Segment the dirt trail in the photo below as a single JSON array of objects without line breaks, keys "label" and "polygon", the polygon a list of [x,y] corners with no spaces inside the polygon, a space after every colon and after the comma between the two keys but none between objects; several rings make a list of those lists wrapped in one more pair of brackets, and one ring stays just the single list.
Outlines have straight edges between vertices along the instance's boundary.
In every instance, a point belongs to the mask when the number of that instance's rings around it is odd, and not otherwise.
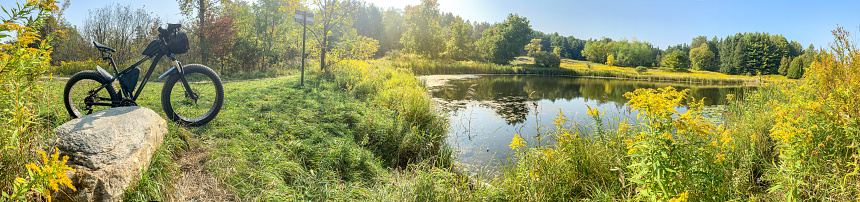
[{"label": "dirt trail", "polygon": [[238,198],[227,191],[221,183],[213,176],[209,173],[206,165],[208,160],[207,158],[208,150],[201,147],[197,147],[191,149],[179,158],[178,162],[181,164],[180,171],[181,175],[176,177],[175,181],[176,195],[173,197],[179,201],[238,201]]}]

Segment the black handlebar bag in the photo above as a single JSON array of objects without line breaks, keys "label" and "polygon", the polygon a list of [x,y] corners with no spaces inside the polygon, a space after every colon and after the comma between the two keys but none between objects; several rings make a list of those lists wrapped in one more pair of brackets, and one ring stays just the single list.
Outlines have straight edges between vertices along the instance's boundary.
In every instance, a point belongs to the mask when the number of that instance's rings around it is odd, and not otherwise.
[{"label": "black handlebar bag", "polygon": [[173,54],[182,54],[187,52],[190,48],[190,46],[188,38],[185,32],[172,32],[166,40],[169,51]]}]

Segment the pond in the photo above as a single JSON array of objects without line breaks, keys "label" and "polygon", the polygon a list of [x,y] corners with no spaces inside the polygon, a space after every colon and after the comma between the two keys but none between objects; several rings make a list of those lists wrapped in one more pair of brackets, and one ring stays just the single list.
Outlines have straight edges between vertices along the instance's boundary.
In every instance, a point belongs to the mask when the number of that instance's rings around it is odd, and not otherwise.
[{"label": "pond", "polygon": [[[460,164],[469,172],[495,171],[512,151],[508,146],[516,133],[532,145],[540,145],[552,144],[549,137],[537,136],[553,129],[552,120],[561,112],[576,125],[594,125],[588,114],[586,105],[605,111],[608,122],[623,120],[635,120],[637,112],[632,112],[625,105],[628,100],[622,95],[640,88],[660,88],[671,86],[679,90],[690,89],[689,95],[697,99],[704,99],[705,106],[713,106],[726,103],[726,94],[732,94],[741,98],[744,91],[754,89],[751,87],[702,85],[611,79],[560,77],[533,75],[433,75],[420,77],[427,85],[435,102],[439,104],[450,120],[449,132],[446,141],[454,150]],[[684,106],[677,109],[681,113],[687,110]]]}]

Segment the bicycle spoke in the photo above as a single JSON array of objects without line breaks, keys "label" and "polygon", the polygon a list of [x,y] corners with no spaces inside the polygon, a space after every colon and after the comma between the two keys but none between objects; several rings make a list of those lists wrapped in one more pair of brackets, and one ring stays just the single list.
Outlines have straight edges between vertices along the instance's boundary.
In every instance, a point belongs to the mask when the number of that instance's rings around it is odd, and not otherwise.
[{"label": "bicycle spoke", "polygon": [[[215,103],[215,90],[214,83],[210,81],[210,78],[202,74],[196,73],[185,75],[189,86],[192,92],[186,92],[185,88],[181,82],[174,85],[171,91],[171,100],[175,113],[185,119],[198,119],[206,116],[213,107]],[[197,99],[192,99],[196,95]]]}]

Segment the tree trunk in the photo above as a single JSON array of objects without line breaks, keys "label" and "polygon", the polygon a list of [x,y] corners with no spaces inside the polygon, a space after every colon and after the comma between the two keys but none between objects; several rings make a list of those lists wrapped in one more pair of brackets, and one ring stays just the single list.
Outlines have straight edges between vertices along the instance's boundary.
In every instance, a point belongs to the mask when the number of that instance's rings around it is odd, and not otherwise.
[{"label": "tree trunk", "polygon": [[[321,53],[320,58],[321,56],[320,63],[320,67],[322,71],[323,69],[324,71],[326,62],[325,62],[327,47],[327,37],[324,36],[321,50]],[[324,34],[325,36],[325,33]]]},{"label": "tree trunk", "polygon": [[200,47],[201,62],[204,64],[208,64],[208,54],[207,56],[208,48],[208,44],[206,44],[204,32],[205,14],[207,9],[206,6],[205,0],[198,0],[199,11],[198,16],[199,23],[198,28],[199,47]]}]

